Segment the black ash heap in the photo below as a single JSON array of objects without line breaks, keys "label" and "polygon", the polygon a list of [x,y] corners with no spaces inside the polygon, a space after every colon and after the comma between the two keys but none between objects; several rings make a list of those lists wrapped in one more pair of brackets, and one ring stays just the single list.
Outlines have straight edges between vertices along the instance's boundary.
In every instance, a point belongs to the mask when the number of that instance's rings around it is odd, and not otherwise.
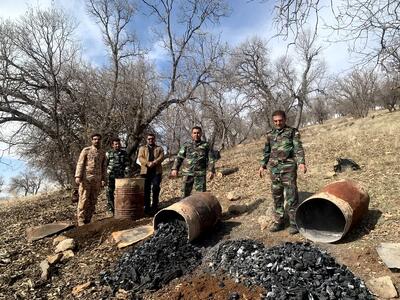
[{"label": "black ash heap", "polygon": [[208,265],[213,272],[218,270],[228,273],[237,282],[242,282],[246,285],[258,285],[266,288],[265,299],[306,299],[311,300],[316,299],[320,300],[335,299],[374,299],[361,280],[353,275],[345,266],[337,264],[333,258],[325,252],[307,243],[288,243],[270,248],[265,248],[263,244],[252,240],[235,240],[221,242],[211,250],[208,256]]},{"label": "black ash heap", "polygon": [[101,274],[102,280],[112,288],[113,293],[120,289],[139,294],[146,290],[157,290],[173,279],[181,276],[192,271],[201,263],[202,255],[200,249],[190,244],[187,237],[187,228],[185,222],[178,220],[174,220],[167,223],[161,223],[158,227],[153,237],[138,246],[123,254],[119,260],[113,273],[105,272]]}]

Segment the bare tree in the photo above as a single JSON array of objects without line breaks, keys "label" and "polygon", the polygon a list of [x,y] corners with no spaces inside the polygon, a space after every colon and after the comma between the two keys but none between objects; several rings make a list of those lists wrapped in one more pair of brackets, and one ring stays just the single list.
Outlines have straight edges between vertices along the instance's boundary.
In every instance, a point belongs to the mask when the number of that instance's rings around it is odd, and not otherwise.
[{"label": "bare tree", "polygon": [[[154,19],[157,25],[154,29],[158,42],[167,52],[169,63],[164,69],[162,73],[157,73],[147,68],[148,63],[143,60],[138,62],[142,67],[139,76],[134,76],[137,85],[132,84],[132,77],[135,72],[132,61],[124,64],[123,60],[119,60],[121,70],[125,69],[125,77],[118,81],[119,88],[126,85],[122,94],[128,97],[121,99],[117,98],[117,102],[124,102],[131,97],[133,104],[126,109],[133,109],[129,114],[129,127],[125,128],[129,149],[129,154],[134,155],[145,132],[162,112],[172,105],[185,103],[186,101],[196,99],[196,91],[199,86],[208,82],[210,73],[217,65],[223,53],[219,40],[204,32],[203,28],[209,23],[216,23],[226,13],[227,7],[223,1],[215,0],[191,1],[143,1],[142,2],[150,17]],[[128,26],[119,26],[120,30],[116,30],[113,39],[108,38],[107,31],[109,23],[102,21],[108,19],[102,16],[112,16],[114,23],[125,24],[119,13],[117,4],[129,5],[129,1],[106,0],[94,1],[89,1],[89,9],[99,22],[105,37],[106,45],[112,48],[120,40],[118,36],[130,36]],[[122,43],[118,50],[126,47],[127,43]],[[131,90],[129,85],[134,86]]]},{"label": "bare tree", "polygon": [[397,73],[394,77],[389,77],[385,78],[380,87],[379,90],[378,94],[379,98],[379,102],[378,103],[384,107],[390,111],[388,112],[392,112],[396,110],[396,105],[400,103],[400,84]]},{"label": "bare tree", "polygon": [[376,105],[375,101],[377,94],[378,87],[377,76],[374,72],[367,70],[360,70],[356,69],[343,78],[339,78],[334,86],[333,90],[331,92],[331,96],[341,113],[350,115],[356,118],[366,117],[370,108],[372,108]]},{"label": "bare tree", "polygon": [[26,196],[30,194],[36,195],[38,192],[41,186],[43,178],[42,175],[32,170],[27,170],[20,173],[20,174],[16,176],[11,178],[11,182],[10,182],[8,191],[11,193],[15,193],[18,194],[22,192],[23,195]]},{"label": "bare tree", "polygon": [[273,71],[273,63],[269,56],[269,52],[265,42],[255,37],[250,40],[247,40],[232,51],[230,65],[230,79],[234,87],[243,93],[249,99],[253,99],[257,101],[259,105],[258,112],[260,113],[254,118],[264,130],[271,127],[270,120],[270,115],[275,109],[282,108],[286,111],[290,110],[292,103],[290,103],[290,97],[284,97],[281,93],[277,93],[277,86],[275,74]]},{"label": "bare tree", "polygon": [[[280,76],[278,84],[282,89],[284,93],[289,94],[296,106],[296,116],[294,125],[297,129],[300,125],[304,106],[309,105],[308,98],[310,94],[322,91],[321,83],[324,77],[325,71],[326,70],[324,62],[317,59],[321,52],[321,47],[316,45],[316,32],[312,33],[311,31],[303,31],[295,43],[295,49],[299,58],[290,58],[288,55],[277,61],[276,67]],[[302,66],[300,70],[299,69],[300,63]],[[294,59],[296,59],[296,63],[294,63]]]},{"label": "bare tree", "polygon": [[339,34],[338,39],[342,41],[348,41],[353,51],[363,55],[363,62],[367,62],[374,61],[392,69],[399,70],[400,64],[400,39],[398,34],[400,18],[400,7],[397,0],[380,1],[370,0],[344,0],[334,1],[306,0],[277,0],[274,5],[275,13],[274,21],[278,30],[278,34],[287,38],[293,34],[295,42],[306,24],[313,22],[315,28],[318,28],[320,14],[322,9],[329,7],[336,23],[329,24],[332,30]]},{"label": "bare tree", "polygon": [[327,103],[327,97],[319,96],[310,100],[310,113],[312,118],[315,122],[319,124],[323,124],[328,119],[330,115],[330,109]]},{"label": "bare tree", "polygon": [[[52,7],[48,10],[30,9],[20,20],[13,22],[3,20],[0,24],[0,124],[13,124],[14,132],[6,142],[12,145],[19,145],[22,153],[29,155],[33,147],[37,147],[51,143],[52,147],[58,154],[57,160],[49,163],[56,167],[58,162],[62,162],[66,171],[66,177],[72,177],[74,166],[72,158],[76,151],[73,146],[80,144],[81,138],[72,129],[76,121],[76,107],[80,106],[79,102],[72,90],[70,84],[73,80],[70,66],[78,63],[76,59],[77,49],[74,44],[72,35],[75,25],[60,11]],[[40,143],[34,145],[32,138]]]},{"label": "bare tree", "polygon": [[2,192],[4,184],[4,179],[1,175],[0,177],[0,194]]}]

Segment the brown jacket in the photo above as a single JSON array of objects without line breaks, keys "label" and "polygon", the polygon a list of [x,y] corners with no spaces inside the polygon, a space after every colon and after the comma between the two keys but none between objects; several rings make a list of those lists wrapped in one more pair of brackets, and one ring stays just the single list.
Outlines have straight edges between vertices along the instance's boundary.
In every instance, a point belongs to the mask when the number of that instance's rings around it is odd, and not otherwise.
[{"label": "brown jacket", "polygon": [[81,180],[94,181],[106,181],[106,157],[104,149],[98,149],[94,146],[90,146],[84,148],[81,152],[78,160],[76,169],[75,178],[81,178]]},{"label": "brown jacket", "polygon": [[[140,174],[147,174],[148,167],[147,167],[149,156],[148,146],[144,145],[139,148],[138,158],[141,165],[141,169]],[[156,172],[156,174],[162,174],[162,166],[161,164],[164,159],[164,152],[163,148],[155,144],[154,149],[154,159],[153,163],[155,164]]]}]

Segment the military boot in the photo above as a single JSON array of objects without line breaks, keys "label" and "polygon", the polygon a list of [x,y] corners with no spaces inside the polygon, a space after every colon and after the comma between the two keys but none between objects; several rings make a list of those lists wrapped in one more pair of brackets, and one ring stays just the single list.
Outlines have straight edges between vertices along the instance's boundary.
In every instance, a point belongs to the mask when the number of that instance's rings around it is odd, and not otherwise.
[{"label": "military boot", "polygon": [[280,231],[284,229],[284,223],[282,222],[277,222],[279,223],[275,223],[270,227],[269,231],[271,232],[275,232]]}]

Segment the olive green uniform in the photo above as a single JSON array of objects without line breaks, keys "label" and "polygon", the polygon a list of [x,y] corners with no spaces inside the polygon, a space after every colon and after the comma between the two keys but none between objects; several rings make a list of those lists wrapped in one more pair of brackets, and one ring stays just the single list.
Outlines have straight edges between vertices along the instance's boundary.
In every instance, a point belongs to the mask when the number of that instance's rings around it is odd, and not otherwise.
[{"label": "olive green uniform", "polygon": [[215,173],[215,160],[213,156],[213,152],[208,143],[204,141],[195,142],[195,141],[185,143],[180,149],[173,164],[172,170],[178,170],[182,167],[183,182],[182,191],[182,196],[186,197],[190,195],[193,188],[197,191],[206,192],[206,178],[207,168],[210,172]]},{"label": "olive green uniform", "polygon": [[267,133],[267,140],[264,149],[264,155],[261,164],[264,168],[269,168],[271,179],[271,188],[275,211],[274,215],[276,224],[284,221],[284,207],[285,195],[288,208],[289,218],[291,225],[295,225],[295,211],[298,204],[297,175],[297,166],[300,164],[305,164],[305,157],[299,131],[291,127],[286,126],[281,129],[275,129]]}]

